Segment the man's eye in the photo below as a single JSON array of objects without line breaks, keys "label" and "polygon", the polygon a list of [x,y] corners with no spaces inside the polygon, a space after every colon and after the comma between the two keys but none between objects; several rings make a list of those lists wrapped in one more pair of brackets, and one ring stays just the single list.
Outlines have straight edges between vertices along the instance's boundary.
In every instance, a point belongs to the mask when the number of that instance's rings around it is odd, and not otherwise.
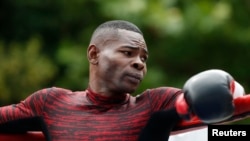
[{"label": "man's eye", "polygon": [[146,62],[147,61],[147,57],[143,57],[141,58],[142,62]]},{"label": "man's eye", "polygon": [[132,53],[129,51],[123,51],[124,54],[128,56],[131,56]]}]

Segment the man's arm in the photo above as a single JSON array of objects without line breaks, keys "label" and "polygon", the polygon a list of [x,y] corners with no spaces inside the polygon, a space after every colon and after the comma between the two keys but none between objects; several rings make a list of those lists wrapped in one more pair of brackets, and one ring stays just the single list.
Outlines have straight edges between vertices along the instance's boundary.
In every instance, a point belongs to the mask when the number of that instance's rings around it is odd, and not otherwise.
[{"label": "man's arm", "polygon": [[0,107],[0,132],[3,133],[19,133],[29,131],[35,131],[40,130],[41,132],[42,124],[41,126],[42,120],[42,118],[41,118],[44,102],[49,89],[44,89],[36,92],[29,96],[24,100],[17,104],[8,105],[6,106]]}]

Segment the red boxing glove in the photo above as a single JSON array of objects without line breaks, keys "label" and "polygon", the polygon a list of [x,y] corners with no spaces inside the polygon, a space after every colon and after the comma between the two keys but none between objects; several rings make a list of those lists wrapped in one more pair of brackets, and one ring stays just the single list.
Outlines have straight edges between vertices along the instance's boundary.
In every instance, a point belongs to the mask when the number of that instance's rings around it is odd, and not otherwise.
[{"label": "red boxing glove", "polygon": [[240,85],[237,81],[235,81],[232,83],[231,84],[230,88],[231,86],[231,91],[234,99],[236,99],[237,98],[245,95],[245,91],[242,85]]},{"label": "red boxing glove", "polygon": [[247,94],[246,96],[244,88],[239,83],[235,81],[235,86],[233,90],[234,90],[233,93],[234,100],[233,100],[235,108],[233,116],[227,120],[221,123],[223,123],[224,124],[228,122],[231,122],[240,120],[250,117],[250,94]]},{"label": "red boxing glove", "polygon": [[[233,121],[242,119],[247,117],[250,116],[250,106],[247,105],[250,105],[250,95],[245,95],[245,91],[243,87],[236,81],[232,81],[230,84],[230,89],[232,93],[234,99],[233,102],[235,106],[234,116],[227,120],[222,122],[222,124],[224,124],[228,122],[232,122]],[[184,98],[183,95],[181,96],[179,96],[176,102],[178,103],[178,107],[176,107],[178,111],[179,115],[182,115],[183,120],[178,124],[172,132],[171,134],[181,133],[206,127],[206,124],[201,121],[198,117],[193,114],[190,114],[190,110],[189,107]]]},{"label": "red boxing glove", "polygon": [[225,120],[233,116],[234,110],[233,93],[235,90],[235,82],[232,76],[225,71],[216,69],[211,69],[213,70],[208,70],[197,74],[190,78],[184,85],[183,90],[184,95],[179,96],[176,102],[176,109],[178,113],[182,118],[187,119],[191,119],[193,115],[197,116],[202,122],[210,124],[220,122]]},{"label": "red boxing glove", "polygon": [[248,93],[247,95],[238,97],[234,99],[235,110],[234,115],[233,117],[228,120],[228,121],[233,122],[231,121],[236,121],[244,119],[250,117],[250,96]]}]

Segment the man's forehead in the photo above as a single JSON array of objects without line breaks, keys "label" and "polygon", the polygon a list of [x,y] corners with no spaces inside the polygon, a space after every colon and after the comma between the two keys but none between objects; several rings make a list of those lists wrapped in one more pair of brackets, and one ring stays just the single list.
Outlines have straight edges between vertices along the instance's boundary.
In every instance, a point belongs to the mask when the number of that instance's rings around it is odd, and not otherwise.
[{"label": "man's forehead", "polygon": [[148,51],[146,47],[134,46],[122,46],[122,48],[126,48],[135,49],[139,49],[143,50],[147,55],[148,53]]},{"label": "man's forehead", "polygon": [[103,29],[99,32],[99,36],[96,36],[96,38],[98,41],[100,43],[104,45],[104,44],[113,43],[115,42],[121,44],[120,47],[125,47],[125,46],[129,47],[140,48],[146,52],[147,54],[148,52],[148,51],[146,43],[144,39],[143,35],[134,31],[127,30],[123,29]]},{"label": "man's forehead", "polygon": [[119,35],[117,35],[123,38],[129,38],[127,39],[132,41],[132,43],[141,48],[145,48],[143,49],[147,50],[147,46],[144,38],[143,35],[142,35],[139,33],[132,31],[121,29],[119,29]]}]

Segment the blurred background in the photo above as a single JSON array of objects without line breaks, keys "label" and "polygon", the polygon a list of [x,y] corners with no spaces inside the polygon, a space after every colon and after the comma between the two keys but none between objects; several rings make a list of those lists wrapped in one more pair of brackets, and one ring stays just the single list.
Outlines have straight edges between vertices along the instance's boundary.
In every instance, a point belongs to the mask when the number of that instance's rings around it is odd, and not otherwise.
[{"label": "blurred background", "polygon": [[197,1],[187,0],[82,0],[22,0],[0,0],[0,104],[4,105],[18,102],[37,90],[42,88],[54,86],[61,87],[73,90],[84,90],[88,84],[88,64],[86,55],[86,51],[93,30],[100,24],[108,20],[119,19],[127,20],[133,22],[143,31],[148,47],[150,55],[148,62],[148,73],[145,79],[134,96],[146,89],[161,86],[172,86],[181,88],[187,79],[191,76],[201,71],[214,68],[226,70],[233,75],[235,79],[241,83],[245,88],[246,92],[250,92],[250,48],[250,0],[201,0]]}]

